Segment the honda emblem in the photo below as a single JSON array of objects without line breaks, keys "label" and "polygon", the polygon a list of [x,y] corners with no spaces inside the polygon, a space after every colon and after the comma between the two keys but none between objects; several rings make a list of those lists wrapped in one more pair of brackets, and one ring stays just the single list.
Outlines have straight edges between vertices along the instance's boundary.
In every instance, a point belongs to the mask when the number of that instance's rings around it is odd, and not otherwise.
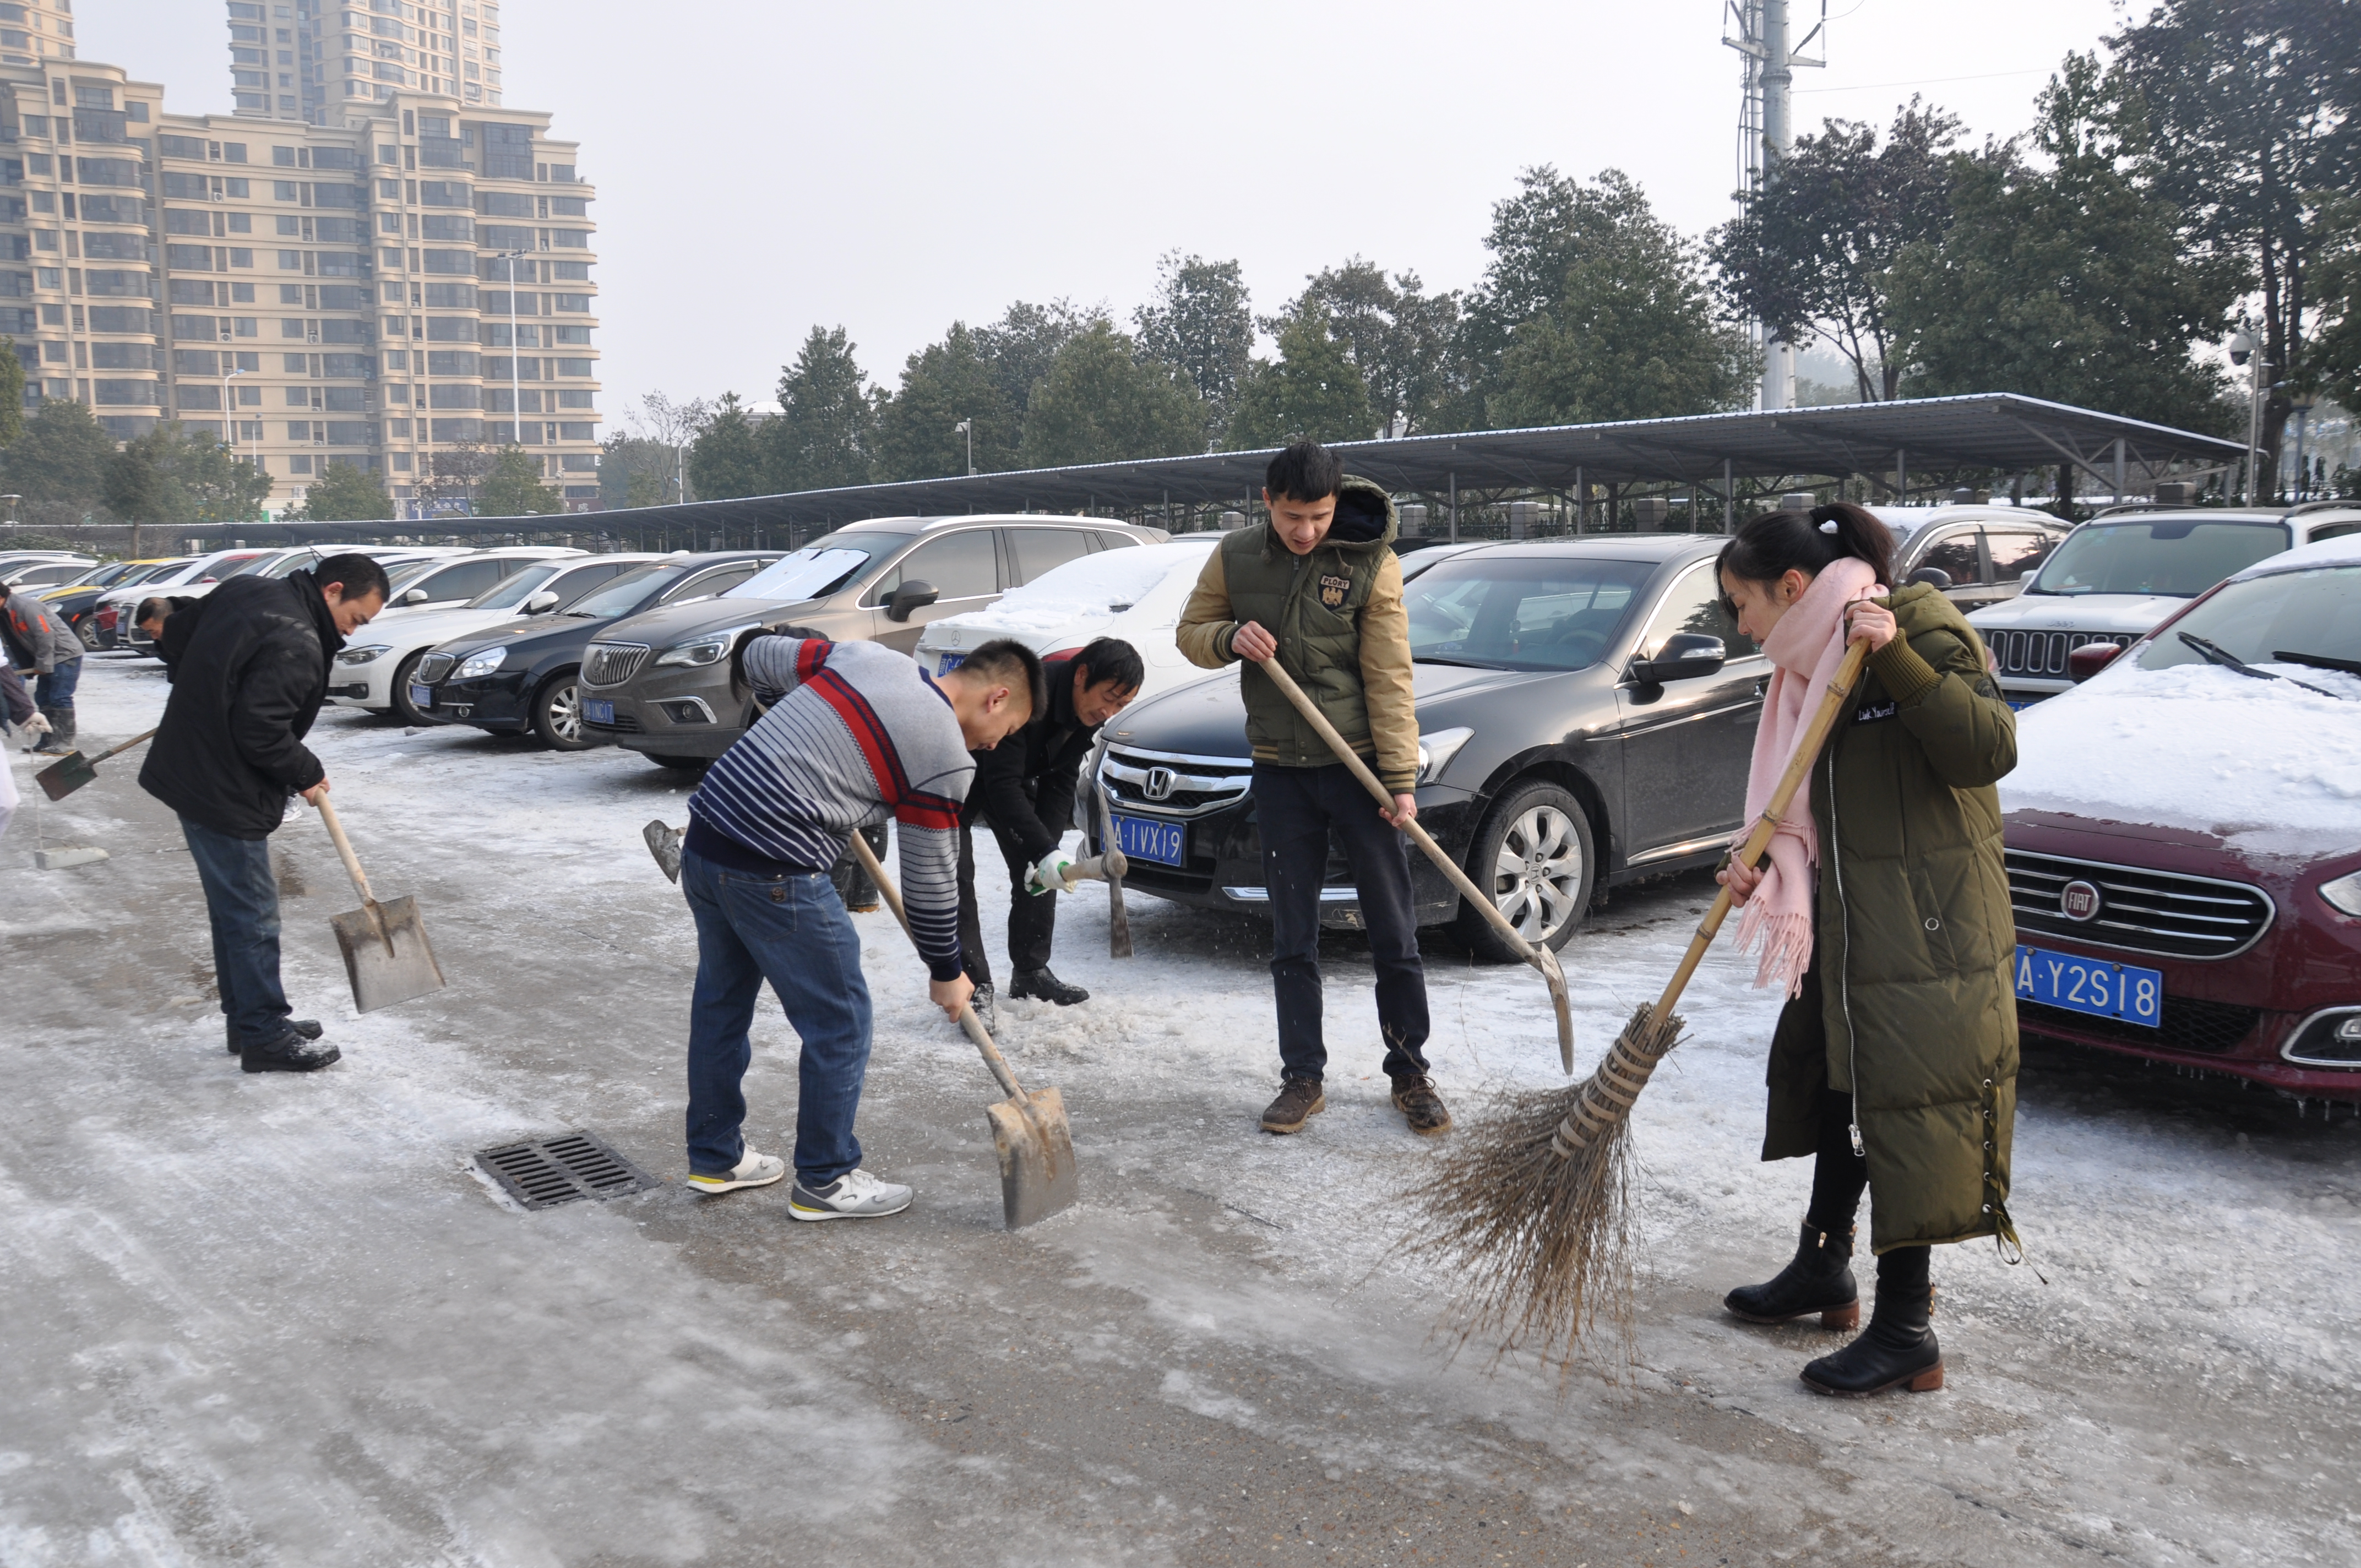
[{"label": "honda emblem", "polygon": [[1157,766],[1148,770],[1142,789],[1146,798],[1151,801],[1162,801],[1168,799],[1173,792],[1176,784],[1176,774],[1168,767]]}]

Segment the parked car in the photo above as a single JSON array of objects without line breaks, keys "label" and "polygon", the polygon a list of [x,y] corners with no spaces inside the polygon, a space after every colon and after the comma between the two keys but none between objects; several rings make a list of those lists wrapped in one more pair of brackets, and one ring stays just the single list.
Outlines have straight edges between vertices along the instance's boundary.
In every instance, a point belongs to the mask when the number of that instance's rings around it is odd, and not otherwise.
[{"label": "parked car", "polygon": [[163,581],[197,558],[189,556],[176,556],[139,562],[107,587],[97,591],[84,612],[86,619],[76,627],[86,647],[107,651],[121,646],[120,632],[126,629],[123,624],[135,612],[138,598],[119,598],[115,591]]},{"label": "parked car", "polygon": [[729,656],[736,639],[751,629],[797,623],[840,641],[871,640],[912,653],[930,621],[989,607],[1004,593],[1081,555],[1165,541],[1165,531],[1106,521],[1023,514],[871,520],[849,525],[809,543],[712,602],[664,608],[611,625],[585,652],[581,680],[586,728],[594,737],[644,752],[664,766],[692,770],[722,754],[752,722],[752,695],[732,683]]},{"label": "parked car", "polygon": [[[1420,820],[1530,939],[1563,947],[1604,887],[1714,863],[1743,819],[1746,778],[1769,665],[1723,610],[1712,565],[1722,540],[1691,535],[1613,535],[1475,546],[1428,565],[1406,584],[1421,740]],[[1268,902],[1250,785],[1251,764],[1235,668],[1135,706],[1117,719],[1093,771],[1111,795],[1116,835],[1133,867],[1126,885],[1198,907],[1261,911]],[[1421,924],[1448,924],[1477,952],[1499,957],[1498,938],[1422,856],[1411,860]],[[1361,920],[1347,867],[1332,858],[1322,896],[1324,924],[1351,927]]]},{"label": "parked car", "polygon": [[939,675],[959,666],[969,651],[995,639],[1011,638],[1045,655],[1075,652],[1100,636],[1122,639],[1139,650],[1147,670],[1140,698],[1208,674],[1182,658],[1174,638],[1178,615],[1219,533],[1184,535],[1148,549],[1100,552],[1067,562],[1002,596],[990,609],[943,618],[926,626],[916,652],[921,666]]},{"label": "parked car", "polygon": [[[251,574],[280,578],[298,569],[305,569],[332,554],[346,553],[342,547],[304,546],[261,551],[211,577],[167,590],[173,598],[203,598],[222,582]],[[439,547],[392,547],[357,546],[347,552],[372,555],[386,565],[390,581],[388,600],[390,605],[401,593],[401,574],[407,570],[413,581],[427,569],[463,554],[478,561],[491,554]],[[471,581],[497,575],[478,566],[473,574],[450,573],[431,579],[439,593],[454,596],[467,588]],[[126,616],[118,626],[119,638],[135,651],[150,652],[148,635]],[[517,558],[533,558],[523,552]]]},{"label": "parked car", "polygon": [[[388,714],[412,725],[429,721],[420,706],[415,674],[428,652],[441,642],[521,617],[550,613],[653,557],[643,554],[594,556],[573,550],[557,558],[467,557],[465,565],[508,568],[489,587],[459,605],[404,605],[384,611],[359,631],[333,660],[328,696],[337,705]],[[432,564],[421,584],[433,584],[448,576],[449,565]]]},{"label": "parked car", "polygon": [[159,563],[141,561],[117,561],[97,565],[72,581],[38,591],[38,596],[47,604],[51,613],[63,620],[76,631],[86,650],[96,651],[101,645],[93,614],[100,598],[107,589],[134,581],[155,569]]},{"label": "parked car", "polygon": [[0,581],[16,589],[33,591],[62,586],[86,576],[99,564],[89,556],[68,556],[60,558],[27,560],[0,565]]},{"label": "parked car", "polygon": [[2074,650],[2095,641],[2125,647],[2199,596],[2246,566],[2294,547],[2361,532],[2361,508],[2346,502],[2317,502],[2286,509],[2218,510],[2139,506],[2111,509],[2077,528],[2048,559],[2017,598],[1972,612],[1969,618],[1994,657],[1998,682],[2012,706],[2021,708],[2070,688],[2069,657]]},{"label": "parked car", "polygon": [[102,611],[111,607],[116,613],[113,626],[114,645],[145,651],[146,639],[137,634],[130,620],[141,599],[158,594],[189,598],[209,592],[212,586],[268,552],[260,549],[236,548],[184,558],[181,564],[155,574],[135,586],[119,585],[102,593],[99,604]]},{"label": "parked car", "polygon": [[2026,1032],[2260,1082],[2291,1096],[2361,1100],[2361,537],[2347,536],[2275,555],[2236,573],[2123,652],[2091,647],[2076,662],[2088,680],[2020,719],[2018,770],[2003,782],[2008,875],[2016,920],[2018,1020]]},{"label": "parked car", "polygon": [[545,746],[563,751],[587,750],[597,743],[582,731],[578,675],[585,648],[611,622],[665,606],[704,602],[744,582],[783,554],[774,551],[620,557],[638,564],[554,612],[511,620],[445,641],[427,653],[411,677],[412,705],[434,720],[467,724],[499,734],[533,733]]},{"label": "parked car", "polygon": [[91,557],[71,551],[17,550],[0,552],[0,577],[17,568],[32,565],[78,561],[87,565]]},{"label": "parked car", "polygon": [[[1931,581],[1964,612],[2012,599],[2070,531],[2070,525],[2048,513],[2026,508],[1978,503],[1932,507],[1871,507],[1895,534],[1894,575],[1900,582]],[[1939,582],[1927,574],[1941,573]]]}]

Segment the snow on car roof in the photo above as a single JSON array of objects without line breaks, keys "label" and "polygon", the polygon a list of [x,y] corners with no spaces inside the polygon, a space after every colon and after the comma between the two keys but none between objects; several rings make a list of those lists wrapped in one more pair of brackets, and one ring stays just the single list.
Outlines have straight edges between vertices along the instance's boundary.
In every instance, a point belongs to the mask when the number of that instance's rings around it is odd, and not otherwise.
[{"label": "snow on car roof", "polygon": [[2269,556],[2233,575],[2230,582],[2282,572],[2335,565],[2361,565],[2361,532],[2303,545]]},{"label": "snow on car roof", "polygon": [[1999,785],[2004,810],[2044,809],[2099,820],[2174,827],[2219,835],[2235,849],[2263,855],[2312,856],[2361,844],[2361,677],[2305,668],[2301,679],[2349,694],[2342,698],[2307,690],[2290,681],[2259,681],[2217,665],[2191,663],[2153,669],[2124,667],[2026,710],[2018,716],[2018,765]]},{"label": "snow on car roof", "polygon": [[988,609],[972,613],[995,628],[1016,634],[1057,630],[1079,616],[1108,613],[1115,606],[1134,604],[1176,572],[1200,570],[1203,560],[1202,549],[1189,549],[1188,545],[1213,546],[1221,534],[1186,535],[1165,543],[1105,551],[1065,562],[1022,587],[1011,589]]}]

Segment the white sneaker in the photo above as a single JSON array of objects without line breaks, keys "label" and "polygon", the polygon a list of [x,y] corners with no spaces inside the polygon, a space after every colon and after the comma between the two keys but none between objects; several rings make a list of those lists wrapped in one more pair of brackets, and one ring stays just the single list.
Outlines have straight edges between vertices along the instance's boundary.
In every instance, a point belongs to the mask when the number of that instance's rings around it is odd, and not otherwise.
[{"label": "white sneaker", "polygon": [[898,1213],[911,1205],[914,1190],[908,1186],[884,1182],[858,1168],[816,1191],[798,1179],[791,1190],[790,1213],[795,1220],[814,1222],[846,1218],[873,1218]]},{"label": "white sneaker", "polygon": [[686,1184],[693,1191],[708,1195],[715,1195],[744,1188],[766,1186],[781,1180],[786,1174],[785,1161],[777,1157],[759,1154],[750,1149],[746,1151],[738,1165],[728,1172],[712,1174],[690,1174]]}]

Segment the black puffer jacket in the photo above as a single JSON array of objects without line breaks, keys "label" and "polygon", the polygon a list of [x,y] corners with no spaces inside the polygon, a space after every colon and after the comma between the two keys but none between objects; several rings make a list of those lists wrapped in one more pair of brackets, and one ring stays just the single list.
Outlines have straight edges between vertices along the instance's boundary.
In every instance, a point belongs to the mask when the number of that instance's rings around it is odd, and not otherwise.
[{"label": "black puffer jacket", "polygon": [[288,797],[321,782],[325,769],[302,742],[325,696],[331,658],[345,644],[311,573],[295,572],[281,579],[233,578],[167,620],[164,652],[175,676],[162,723],[139,774],[140,785],[177,813],[217,832],[250,840],[266,837],[282,822]]},{"label": "black puffer jacket", "polygon": [[1082,725],[1074,706],[1072,659],[1043,661],[1043,673],[1049,694],[1047,710],[991,750],[971,753],[977,769],[963,806],[963,826],[972,825],[980,814],[1017,837],[1028,859],[1036,862],[1057,848],[1072,821],[1080,765],[1094,742],[1099,727]]}]

